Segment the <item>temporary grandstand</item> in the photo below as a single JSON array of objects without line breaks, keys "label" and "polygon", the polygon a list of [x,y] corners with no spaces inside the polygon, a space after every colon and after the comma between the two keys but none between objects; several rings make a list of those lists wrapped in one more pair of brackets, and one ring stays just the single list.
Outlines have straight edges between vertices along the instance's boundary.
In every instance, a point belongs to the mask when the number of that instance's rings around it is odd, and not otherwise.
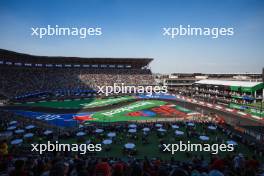
[{"label": "temporary grandstand", "polygon": [[[264,93],[263,87],[264,87],[262,82],[257,82],[239,81],[234,81],[216,80],[210,80],[204,79],[206,80],[202,80],[195,82],[195,86],[202,87],[206,86],[207,87],[214,87],[216,91],[218,89],[230,90],[231,92],[235,92],[239,93],[243,95],[246,95],[254,97],[256,99],[258,94],[260,93]],[[238,98],[242,98],[237,96],[236,96]]]},{"label": "temporary grandstand", "polygon": [[187,96],[191,96],[194,83],[201,80],[215,80],[230,81],[257,82],[261,82],[262,80],[262,74],[260,73],[172,73],[174,74],[166,75],[157,75],[157,82],[159,82],[167,87],[169,91],[175,93],[175,94],[179,94],[183,93]]},{"label": "temporary grandstand", "polygon": [[246,109],[250,111],[254,114],[262,114],[262,104],[264,93],[264,84],[261,82],[238,81],[215,80],[210,80],[207,79],[198,81],[193,84],[193,96],[215,103],[228,105],[229,107],[242,110]]}]

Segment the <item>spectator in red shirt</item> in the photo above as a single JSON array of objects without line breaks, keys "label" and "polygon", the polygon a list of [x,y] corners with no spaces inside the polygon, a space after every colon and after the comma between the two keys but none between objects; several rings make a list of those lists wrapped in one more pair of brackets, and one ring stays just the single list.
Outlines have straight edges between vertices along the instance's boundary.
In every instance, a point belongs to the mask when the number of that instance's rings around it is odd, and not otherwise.
[{"label": "spectator in red shirt", "polygon": [[213,162],[210,167],[210,170],[215,170],[213,169],[217,170],[221,170],[220,171],[224,169],[225,164],[224,160],[220,158],[217,156],[216,156],[215,160]]},{"label": "spectator in red shirt", "polygon": [[259,167],[259,161],[255,158],[257,157],[253,155],[252,158],[246,161],[246,168],[250,169],[255,170]]},{"label": "spectator in red shirt", "polygon": [[112,176],[111,172],[111,168],[107,161],[107,159],[103,159],[102,161],[96,164],[95,168],[95,172],[94,176]]},{"label": "spectator in red shirt", "polygon": [[124,164],[120,161],[118,162],[117,163],[113,165],[113,172],[112,176],[123,176],[124,174]]}]

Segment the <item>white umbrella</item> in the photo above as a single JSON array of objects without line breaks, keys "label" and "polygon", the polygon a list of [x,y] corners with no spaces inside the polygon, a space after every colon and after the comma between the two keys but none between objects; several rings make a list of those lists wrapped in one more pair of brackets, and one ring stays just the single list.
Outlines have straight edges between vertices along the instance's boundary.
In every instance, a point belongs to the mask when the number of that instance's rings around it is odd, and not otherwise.
[{"label": "white umbrella", "polygon": [[33,125],[29,125],[24,128],[28,130],[35,128],[35,126]]},{"label": "white umbrella", "polygon": [[166,132],[166,129],[160,128],[157,130],[160,132]]},{"label": "white umbrella", "polygon": [[11,131],[2,131],[4,132],[0,132],[0,138],[5,137],[3,138],[8,138],[12,136],[13,134],[13,132]]},{"label": "white umbrella", "polygon": [[78,132],[77,134],[76,132],[76,136],[80,137],[86,135],[86,133],[84,132]]},{"label": "white umbrella", "polygon": [[112,140],[111,139],[107,139],[102,142],[102,143],[106,145],[112,144]]},{"label": "white umbrella", "polygon": [[97,133],[101,133],[105,130],[101,129],[96,129],[95,132]]},{"label": "white umbrella", "polygon": [[177,125],[172,125],[171,127],[174,129],[178,129],[180,127]]},{"label": "white umbrella", "polygon": [[237,142],[236,142],[232,140],[228,140],[227,143],[228,144],[234,145],[238,145]]},{"label": "white umbrella", "polygon": [[114,132],[110,132],[106,135],[109,137],[111,137],[111,138],[116,136],[116,133]]},{"label": "white umbrella", "polygon": [[50,130],[46,130],[44,133],[44,135],[48,135],[53,133],[54,132]]},{"label": "white umbrella", "polygon": [[177,135],[184,135],[184,132],[182,131],[176,130],[175,133]]},{"label": "white umbrella", "polygon": [[23,139],[15,139],[11,141],[11,145],[15,145],[20,144],[23,142]]},{"label": "white umbrella", "polygon": [[138,131],[135,129],[129,129],[128,132],[131,133],[136,133]]},{"label": "white umbrella", "polygon": [[131,149],[135,148],[135,144],[131,143],[128,143],[123,146],[127,149]]},{"label": "white umbrella", "polygon": [[209,127],[208,125],[208,129],[212,130],[216,130],[218,128],[215,126],[210,125]]},{"label": "white umbrella", "polygon": [[193,126],[191,127],[195,126],[195,124],[191,122],[190,121],[187,125],[189,126]]},{"label": "white umbrella", "polygon": [[157,124],[154,126],[160,128],[164,125],[161,124]]},{"label": "white umbrella", "polygon": [[24,135],[24,138],[31,138],[35,135],[32,133],[28,133]]},{"label": "white umbrella", "polygon": [[199,136],[199,139],[203,141],[208,141],[209,139],[209,137],[207,136]]},{"label": "white umbrella", "polygon": [[17,129],[19,130],[15,130],[15,132],[16,134],[20,134],[25,132],[25,130],[21,129]]},{"label": "white umbrella", "polygon": [[10,126],[6,129],[9,130],[13,130],[17,128],[16,126]]},{"label": "white umbrella", "polygon": [[137,128],[137,125],[135,124],[131,124],[130,123],[129,128]]},{"label": "white umbrella", "polygon": [[148,127],[141,129],[145,132],[149,132],[150,130],[150,128],[146,128]]},{"label": "white umbrella", "polygon": [[11,125],[17,124],[17,121],[12,121],[8,124]]}]

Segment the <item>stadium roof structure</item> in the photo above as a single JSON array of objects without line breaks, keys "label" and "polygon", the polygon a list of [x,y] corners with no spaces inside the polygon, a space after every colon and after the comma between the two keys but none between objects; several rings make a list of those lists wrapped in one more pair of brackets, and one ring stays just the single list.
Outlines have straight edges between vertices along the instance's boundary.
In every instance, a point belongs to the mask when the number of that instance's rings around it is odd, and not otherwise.
[{"label": "stadium roof structure", "polygon": [[150,65],[148,64],[154,59],[152,58],[101,58],[91,57],[93,58],[73,57],[53,56],[39,56],[27,54],[20,53],[12,51],[1,49],[0,50],[0,60],[2,60],[10,62],[20,62],[24,63],[27,62],[34,64],[116,64],[116,65],[120,64],[127,65],[131,65],[131,68],[140,68],[146,66]]},{"label": "stadium roof structure", "polygon": [[239,91],[239,89],[243,92],[253,92],[257,90],[262,89],[264,88],[264,86],[262,82],[258,82],[240,81],[233,81],[219,80],[215,80],[203,79],[205,80],[200,80],[195,82],[194,84],[208,85],[221,86],[229,87],[232,91]]}]

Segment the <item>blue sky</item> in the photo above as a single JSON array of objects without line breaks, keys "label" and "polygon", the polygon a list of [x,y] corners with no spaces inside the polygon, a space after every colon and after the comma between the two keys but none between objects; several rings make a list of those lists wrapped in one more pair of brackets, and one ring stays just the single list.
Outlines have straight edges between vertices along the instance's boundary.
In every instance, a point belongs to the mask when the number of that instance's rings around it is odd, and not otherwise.
[{"label": "blue sky", "polygon": [[[217,73],[232,72],[260,72],[264,64],[264,37],[263,33],[264,29],[264,1],[260,0],[184,0],[71,0],[56,0],[29,0],[25,1],[17,0],[0,0],[0,48],[38,55],[50,55],[92,57],[149,57],[154,58],[154,62],[150,65],[154,73],[193,72]],[[180,25],[190,25],[194,27],[233,27],[235,32],[234,36],[222,37],[216,39],[212,39],[208,37],[181,37],[173,40],[163,36],[162,27],[176,27]],[[58,36],[48,37],[41,39],[31,36],[31,27],[45,27],[48,25],[58,25],[62,27],[102,27],[103,35],[99,37],[89,37],[82,39],[75,37],[64,37]]]}]

